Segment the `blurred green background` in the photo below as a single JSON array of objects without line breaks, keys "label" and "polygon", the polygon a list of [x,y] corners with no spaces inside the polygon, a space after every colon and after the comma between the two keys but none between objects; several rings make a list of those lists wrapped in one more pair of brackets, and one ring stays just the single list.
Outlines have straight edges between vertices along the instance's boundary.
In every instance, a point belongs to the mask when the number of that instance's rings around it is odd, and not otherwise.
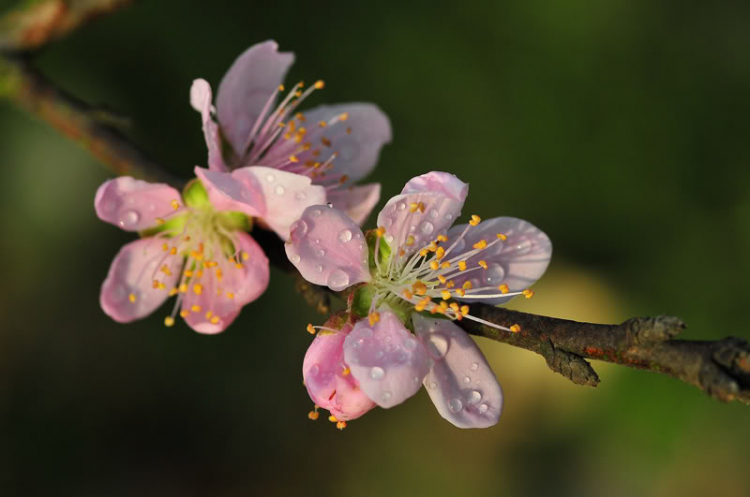
[{"label": "blurred green background", "polygon": [[[689,322],[688,338],[750,337],[746,300],[750,289],[750,154],[748,144],[750,101],[750,4],[746,2],[656,2],[652,0],[400,2],[144,2],[93,23],[42,52],[37,66],[63,87],[93,104],[104,104],[133,118],[131,137],[156,158],[184,177],[207,157],[198,118],[187,102],[192,79],[203,76],[215,86],[236,56],[249,45],[270,38],[298,56],[288,81],[324,79],[328,86],[308,103],[375,101],[392,119],[394,139],[371,178],[383,182],[386,200],[412,176],[436,169],[455,172],[472,187],[464,213],[517,216],[531,221],[549,234],[556,248],[552,263],[533,300],[513,303],[521,310],[581,320],[620,322],[634,315],[673,313]],[[440,418],[425,393],[390,411],[374,410],[340,433],[326,420],[307,420],[311,404],[301,383],[301,361],[310,340],[304,325],[320,320],[291,289],[292,277],[274,271],[269,291],[220,336],[200,336],[181,323],[169,329],[161,325],[167,309],[130,326],[115,324],[98,307],[98,291],[113,256],[132,236],[96,219],[93,208],[94,190],[111,174],[45,124],[0,101],[0,484],[1,495],[283,495],[660,496],[745,495],[750,494],[748,406],[719,404],[692,387],[659,375],[594,363],[603,381],[597,389],[581,388],[550,372],[538,355],[497,343],[481,343],[505,390],[506,404],[499,426],[483,431],[461,431]]]}]

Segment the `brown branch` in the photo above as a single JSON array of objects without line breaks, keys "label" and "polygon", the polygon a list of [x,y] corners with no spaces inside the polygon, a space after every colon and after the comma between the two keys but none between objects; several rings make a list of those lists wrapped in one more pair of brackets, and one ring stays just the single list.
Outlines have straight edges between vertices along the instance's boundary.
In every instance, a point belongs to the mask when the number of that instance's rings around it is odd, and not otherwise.
[{"label": "brown branch", "polygon": [[[472,314],[491,323],[507,327],[518,324],[522,330],[516,333],[503,331],[465,319],[459,323],[468,333],[536,352],[544,357],[549,367],[577,384],[595,386],[599,383],[599,377],[586,359],[595,359],[668,375],[698,387],[713,397],[725,402],[736,400],[750,404],[750,342],[737,338],[726,338],[716,341],[690,341],[673,339],[686,325],[675,317],[633,318],[619,325],[584,323],[524,313],[481,304],[472,304]],[[23,59],[6,56],[0,58],[0,94],[48,123],[85,148],[117,174],[124,174],[177,183],[162,167],[150,160],[94,109],[58,89],[34,70]],[[331,295],[346,299],[346,293],[334,294],[326,289],[304,282],[286,258],[282,245],[275,234],[257,229],[253,234],[275,266],[296,274],[295,288],[301,292],[307,303],[323,314],[329,314]],[[10,39],[27,40],[14,42],[18,48],[37,46],[81,24],[71,21],[51,27],[42,21],[37,24],[24,21],[23,28],[0,35],[0,47]],[[36,2],[36,9],[48,4],[113,5],[126,2],[92,0],[88,2]],[[43,31],[42,35],[31,35],[34,25]]]},{"label": "brown branch", "polygon": [[26,0],[18,7],[0,18],[0,51],[11,52],[29,51],[38,49],[50,42],[69,33],[90,20],[129,4],[131,0]]}]

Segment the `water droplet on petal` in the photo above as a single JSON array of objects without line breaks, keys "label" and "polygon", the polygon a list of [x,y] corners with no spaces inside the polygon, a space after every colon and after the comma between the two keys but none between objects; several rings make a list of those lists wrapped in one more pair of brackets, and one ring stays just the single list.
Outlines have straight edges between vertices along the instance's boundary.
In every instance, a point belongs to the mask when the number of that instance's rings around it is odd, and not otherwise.
[{"label": "water droplet on petal", "polygon": [[360,332],[362,338],[371,338],[373,334],[373,333],[372,329],[368,327],[369,328],[364,328],[361,333]]},{"label": "water droplet on petal", "polygon": [[275,176],[272,174],[268,174],[266,177],[267,182],[271,183],[275,180]]},{"label": "water droplet on petal", "polygon": [[309,372],[311,376],[317,376],[319,372],[319,367],[318,365],[314,365],[310,368]]},{"label": "water droplet on petal", "polygon": [[501,284],[503,279],[505,275],[505,271],[501,265],[496,263],[492,263],[484,272],[485,280],[488,285],[493,286],[497,286]]},{"label": "water droplet on petal", "polygon": [[386,242],[390,244],[392,243],[394,238],[392,235],[388,234],[387,233],[384,237]]},{"label": "water droplet on petal", "polygon": [[428,235],[432,233],[434,229],[434,225],[428,221],[424,221],[420,226],[420,230],[423,234]]},{"label": "water droplet on petal", "polygon": [[134,227],[138,222],[140,220],[140,216],[137,212],[132,210],[128,210],[123,213],[120,219],[119,224],[121,227],[128,228]]},{"label": "water droplet on petal", "polygon": [[392,218],[386,218],[385,223],[386,227],[390,227],[392,226],[394,221],[393,220]]},{"label": "water droplet on petal", "polygon": [[105,203],[103,207],[104,212],[109,213],[115,212],[116,204],[114,201],[110,200],[106,202]]},{"label": "water droplet on petal", "polygon": [[437,388],[437,384],[434,382],[433,382],[429,384],[429,388],[431,389],[435,389]]},{"label": "water droplet on petal", "polygon": [[317,266],[316,264],[315,270],[316,272],[321,273],[323,270],[323,266],[319,264]]},{"label": "water droplet on petal", "polygon": [[428,336],[427,341],[427,349],[430,354],[434,359],[439,360],[443,358],[447,352],[449,347],[449,342],[447,338],[441,334],[437,333],[433,333]]},{"label": "water droplet on petal", "polygon": [[438,211],[435,209],[431,209],[429,212],[429,216],[433,219],[437,218],[438,216]]},{"label": "water droplet on petal", "polygon": [[402,211],[406,208],[406,204],[404,202],[400,202],[397,204],[398,210]]},{"label": "water droplet on petal", "polygon": [[465,376],[463,380],[465,384],[467,384],[471,383],[471,378],[469,376]]},{"label": "water droplet on petal", "polygon": [[457,413],[461,412],[463,408],[463,404],[460,399],[456,398],[454,398],[449,401],[449,408],[452,412]]},{"label": "water droplet on petal", "polygon": [[293,264],[295,264],[299,263],[301,259],[299,255],[295,254],[291,256],[290,259]]},{"label": "water droplet on petal", "polygon": [[478,363],[474,362],[476,363],[472,363],[471,368],[470,366],[471,371],[477,371],[479,366]]},{"label": "water droplet on petal", "polygon": [[352,238],[352,233],[349,229],[345,229],[338,233],[338,238],[342,243],[346,243],[349,242]]},{"label": "water droplet on petal", "polygon": [[321,215],[321,211],[318,209],[316,209],[311,212],[311,217],[318,217]]},{"label": "water droplet on petal", "polygon": [[356,233],[354,237],[356,238],[354,239],[360,239],[362,238],[362,234],[360,233]]},{"label": "water droplet on petal", "polygon": [[480,414],[484,414],[488,409],[488,405],[486,404],[481,404],[478,408],[478,410]]},{"label": "water droplet on petal", "polygon": [[416,226],[413,225],[409,227],[409,232],[412,233],[416,231]]},{"label": "water droplet on petal", "polygon": [[410,351],[415,349],[417,345],[417,343],[415,339],[411,338],[407,338],[404,342],[404,347],[405,349]]},{"label": "water droplet on petal", "polygon": [[321,249],[316,252],[316,255],[321,258],[324,257],[326,253],[325,250]]},{"label": "water droplet on petal", "polygon": [[307,195],[303,192],[297,192],[295,196],[296,199],[300,201],[302,201],[306,199],[307,197]]},{"label": "water droplet on petal", "polygon": [[391,399],[392,395],[393,394],[389,391],[386,391],[382,393],[381,397],[382,401],[386,402]]},{"label": "water droplet on petal", "polygon": [[412,379],[412,381],[416,384],[420,382],[420,380],[418,376],[414,376]]},{"label": "water droplet on petal", "polygon": [[381,368],[376,366],[371,368],[369,374],[370,378],[375,380],[379,380],[383,378],[385,374],[385,371]]},{"label": "water droplet on petal", "polygon": [[375,359],[380,359],[384,357],[385,353],[383,350],[378,350],[375,355]]},{"label": "water droplet on petal", "polygon": [[476,390],[472,390],[469,394],[467,398],[468,404],[472,405],[476,404],[482,400],[482,396],[480,392]]},{"label": "water droplet on petal", "polygon": [[340,269],[336,269],[330,273],[328,279],[327,284],[332,290],[336,291],[340,291],[347,287],[349,284],[350,279],[346,272]]},{"label": "water droplet on petal", "polygon": [[307,233],[308,229],[308,224],[304,220],[300,219],[291,227],[291,231],[294,233],[295,237],[302,237]]},{"label": "water droplet on petal", "polygon": [[532,247],[532,243],[527,237],[523,237],[518,240],[517,244],[515,245],[515,249],[516,255],[523,255],[531,251]]},{"label": "water droplet on petal", "polygon": [[447,213],[444,217],[445,217],[445,220],[450,221],[453,219],[453,215],[451,213]]},{"label": "water droplet on petal", "polygon": [[276,195],[281,196],[283,196],[286,190],[285,189],[282,185],[277,185],[275,189],[275,191]]}]

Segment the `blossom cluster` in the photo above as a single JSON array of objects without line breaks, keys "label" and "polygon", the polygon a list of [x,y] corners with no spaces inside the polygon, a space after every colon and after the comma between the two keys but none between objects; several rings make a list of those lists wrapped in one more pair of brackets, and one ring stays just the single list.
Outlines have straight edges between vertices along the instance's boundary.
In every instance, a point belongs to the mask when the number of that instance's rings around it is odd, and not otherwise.
[{"label": "blossom cluster", "polygon": [[288,258],[307,281],[348,295],[347,309],[330,317],[323,326],[307,325],[314,338],[303,361],[303,379],[314,406],[308,417],[318,419],[320,407],[331,412],[329,418],[340,428],[377,406],[391,409],[424,387],[442,417],[460,428],[482,428],[497,424],[503,405],[503,392],[483,353],[457,322],[466,319],[511,332],[519,332],[517,324],[506,328],[483,320],[471,310],[474,303],[499,305],[516,296],[532,297],[531,285],[544,274],[551,257],[551,243],[544,233],[524,220],[501,216],[483,221],[473,214],[464,225],[453,225],[459,218],[470,186],[448,172],[431,172],[411,179],[380,211],[375,228],[365,232],[360,228],[381,197],[379,183],[355,184],[375,167],[382,147],[392,139],[389,118],[374,105],[365,103],[322,105],[303,113],[298,108],[311,95],[325,86],[321,80],[309,85],[299,82],[286,89],[283,82],[295,56],[279,51],[274,41],[253,45],[237,59],[220,82],[215,102],[210,84],[201,78],[193,82],[189,103],[199,112],[208,153],[206,167],[195,166],[193,178],[180,192],[171,186],[121,176],[103,183],[95,195],[95,210],[100,219],[141,236],[124,246],[115,257],[101,289],[100,304],[105,313],[120,323],[147,317],[172,296],[175,304],[163,322],[172,327],[179,316],[198,333],[215,334],[227,329],[245,305],[257,299],[269,285],[269,260],[250,233],[257,226],[274,232],[283,241]]}]

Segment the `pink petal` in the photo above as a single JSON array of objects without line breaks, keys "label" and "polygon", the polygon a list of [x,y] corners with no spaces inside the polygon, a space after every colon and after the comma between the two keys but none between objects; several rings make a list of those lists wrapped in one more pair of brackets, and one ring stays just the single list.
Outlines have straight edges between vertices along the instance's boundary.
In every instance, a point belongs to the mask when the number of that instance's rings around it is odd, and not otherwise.
[{"label": "pink petal", "polygon": [[264,106],[283,80],[288,69],[294,61],[294,55],[290,53],[279,53],[277,42],[267,41],[252,46],[237,58],[220,83],[217,96],[217,112],[223,135],[227,138],[238,156],[242,156],[250,132]]},{"label": "pink petal", "polygon": [[326,202],[326,193],[324,187],[313,185],[309,177],[265,167],[257,166],[239,168],[233,174],[234,178],[260,186],[265,202],[265,211],[261,216],[264,222],[284,240],[288,240],[290,227],[301,215],[308,206],[321,204]]},{"label": "pink petal", "polygon": [[421,386],[422,381],[429,370],[429,357],[426,351],[393,312],[385,309],[379,312],[380,320],[371,328],[367,319],[360,320],[344,341],[344,357],[351,370],[351,374],[359,381],[360,386],[367,396],[383,408],[389,408],[399,404],[416,393]]},{"label": "pink petal", "polygon": [[[488,269],[480,269],[464,275],[460,273],[453,279],[458,286],[471,279],[474,288],[481,286],[492,286],[496,288],[502,284],[507,284],[511,292],[520,291],[529,287],[543,275],[551,259],[552,245],[546,234],[528,222],[520,219],[508,217],[498,217],[481,222],[478,226],[470,229],[465,237],[450,254],[450,258],[471,250],[474,244],[483,238],[488,242],[495,241],[498,233],[506,235],[507,239],[472,256],[466,261],[469,267],[476,267],[479,260],[486,260]],[[506,302],[513,297],[502,297],[486,299],[467,299],[467,302],[483,302],[494,305]],[[459,236],[467,225],[452,227],[448,234],[449,244]]]},{"label": "pink petal", "polygon": [[[215,334],[224,330],[237,316],[243,306],[257,299],[267,288],[269,280],[269,261],[260,246],[246,232],[234,232],[238,252],[248,254],[247,258],[240,257],[241,268],[221,257],[217,257],[218,266],[204,269],[203,276],[190,284],[187,293],[183,294],[182,309],[190,312],[185,319],[188,325],[197,332],[207,334]],[[195,283],[201,284],[201,291],[198,295],[195,290]],[[220,280],[216,276],[216,272],[219,268],[223,274]],[[200,306],[200,311],[193,311],[193,306]],[[221,247],[213,247],[213,251],[221,251]]]},{"label": "pink petal", "polygon": [[436,361],[424,380],[425,388],[441,416],[459,428],[484,428],[495,425],[499,419],[503,403],[502,390],[492,370],[475,342],[460,328],[450,320],[426,318],[414,313],[413,318],[416,334]]},{"label": "pink petal", "polygon": [[197,79],[192,83],[190,94],[191,104],[194,109],[201,113],[202,119],[202,125],[204,136],[208,150],[208,165],[211,170],[220,171],[227,171],[228,169],[224,162],[222,154],[222,144],[218,126],[211,117],[212,103],[212,93],[211,88],[208,82],[202,79]]},{"label": "pink petal", "polygon": [[342,211],[360,226],[364,224],[372,210],[378,202],[380,198],[381,185],[377,183],[366,184],[366,185],[342,188],[339,188],[328,191],[327,196],[329,202],[337,209]]},{"label": "pink petal", "polygon": [[368,249],[362,232],[358,226],[342,212],[324,205],[308,207],[297,222],[292,225],[290,240],[285,246],[287,256],[307,281],[319,285],[326,285],[336,292],[357,283],[371,281],[368,265]]},{"label": "pink petal", "polygon": [[[319,106],[304,113],[308,127],[318,132],[306,138],[322,153],[314,160],[322,162],[326,161],[335,151],[338,155],[333,161],[333,168],[326,173],[326,177],[338,180],[343,174],[349,178],[344,184],[349,185],[366,176],[377,164],[381,148],[391,141],[391,128],[389,119],[376,105],[365,103],[349,103],[345,104]],[[322,121],[330,124],[321,130],[316,124]],[[323,144],[323,137],[330,142],[330,146]],[[306,160],[300,155],[301,160]]]},{"label": "pink petal", "polygon": [[[125,323],[147,316],[157,308],[167,299],[169,290],[175,286],[182,270],[183,259],[180,255],[171,256],[161,248],[166,239],[150,237],[131,242],[122,247],[111,264],[108,274],[102,286],[100,297],[100,304],[105,313],[116,321]],[[154,279],[165,284],[165,289],[153,288]],[[171,277],[159,270],[165,265],[169,269]],[[131,295],[136,299],[132,302]]]},{"label": "pink petal", "polygon": [[363,393],[353,375],[343,373],[347,367],[344,361],[343,343],[346,337],[352,329],[352,325],[346,325],[340,332],[327,335],[318,335],[313,341],[308,349],[303,362],[303,377],[305,385],[312,401],[319,406],[330,411],[338,419],[344,421],[358,418],[377,405]]},{"label": "pink petal", "polygon": [[129,231],[140,231],[155,226],[158,218],[165,218],[175,213],[172,201],[181,201],[181,195],[177,190],[165,184],[151,183],[124,176],[104,182],[98,189],[95,198],[95,209],[98,216],[101,220],[114,224],[124,230]]},{"label": "pink petal", "polygon": [[[408,181],[401,194],[391,198],[379,214],[377,224],[387,229],[385,239],[393,249],[401,247],[407,255],[422,248],[433,240],[440,234],[444,234],[460,214],[468,191],[468,184],[464,183],[451,173],[431,172]],[[414,208],[421,203],[423,210]],[[412,241],[410,245],[405,242]]]},{"label": "pink petal", "polygon": [[254,176],[245,174],[238,170],[231,173],[215,171],[202,168],[196,166],[194,170],[196,175],[201,181],[208,193],[211,203],[216,210],[227,210],[243,212],[251,216],[260,216],[266,212],[265,197],[263,190]]}]

